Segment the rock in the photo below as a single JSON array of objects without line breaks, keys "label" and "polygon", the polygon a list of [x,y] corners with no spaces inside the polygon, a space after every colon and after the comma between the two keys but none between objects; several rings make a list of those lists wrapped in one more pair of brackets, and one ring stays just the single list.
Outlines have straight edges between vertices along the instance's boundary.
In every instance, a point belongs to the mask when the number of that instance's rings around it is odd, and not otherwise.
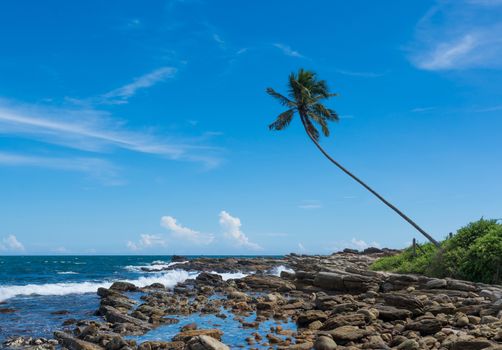
[{"label": "rock", "polygon": [[314,285],[327,290],[334,291],[361,292],[368,291],[373,285],[373,279],[370,277],[354,274],[345,273],[323,272],[319,272],[316,276],[313,282]]},{"label": "rock", "polygon": [[59,331],[55,331],[54,335],[58,340],[60,344],[69,350],[103,350],[103,348],[93,343],[78,339],[67,333]]},{"label": "rock", "polygon": [[189,260],[185,257],[180,255],[173,255],[171,258],[171,262],[184,262]]},{"label": "rock", "polygon": [[240,280],[245,283],[248,287],[252,289],[263,290],[275,290],[281,292],[285,292],[290,291],[296,289],[295,285],[289,281],[276,276],[260,275],[249,275]]},{"label": "rock", "polygon": [[197,336],[204,335],[212,337],[217,340],[221,340],[221,336],[224,335],[222,331],[218,329],[200,329],[198,330],[190,330],[182,332],[176,335],[173,339],[173,340],[178,341],[182,341],[186,342],[192,338]]},{"label": "rock", "polygon": [[492,344],[492,343],[486,340],[479,340],[473,339],[475,340],[463,340],[457,341],[452,343],[450,349],[453,350],[479,350],[483,349],[488,348],[493,345]]},{"label": "rock", "polygon": [[357,326],[363,326],[366,324],[365,315],[358,313],[351,313],[353,314],[337,315],[326,320],[323,325],[321,329],[324,330],[331,330],[335,328],[348,325]]},{"label": "rock", "polygon": [[428,281],[427,281],[425,285],[425,288],[430,289],[441,289],[446,288],[447,284],[447,281],[443,279],[432,279]]},{"label": "rock", "polygon": [[131,316],[122,313],[118,310],[110,306],[106,306],[101,306],[99,310],[100,312],[108,322],[115,323],[129,323],[141,328],[145,330],[149,330],[153,327],[146,322]]},{"label": "rock", "polygon": [[337,345],[335,341],[331,338],[327,336],[319,336],[316,340],[314,344],[314,349],[317,350],[331,350],[336,349]]},{"label": "rock", "polygon": [[227,298],[229,299],[242,300],[246,300],[248,299],[248,295],[246,293],[238,291],[231,291],[227,293]]},{"label": "rock", "polygon": [[419,331],[423,335],[428,335],[436,333],[442,329],[442,324],[437,318],[431,317],[427,317],[419,320],[413,321],[406,325],[406,329],[410,330]]},{"label": "rock", "polygon": [[412,295],[401,293],[388,293],[383,295],[386,304],[392,306],[412,311],[413,314],[418,315],[423,313],[424,304],[416,297]]},{"label": "rock", "polygon": [[412,312],[404,309],[400,309],[390,306],[376,305],[375,307],[378,311],[379,315],[378,318],[384,321],[404,320],[412,316]]},{"label": "rock", "polygon": [[215,274],[214,273],[202,272],[196,278],[196,282],[201,283],[199,284],[204,284],[212,286],[218,286],[223,284],[223,279],[221,275]]},{"label": "rock", "polygon": [[0,314],[5,314],[12,313],[16,312],[16,310],[11,308],[0,308]]},{"label": "rock", "polygon": [[231,350],[228,346],[224,344],[212,337],[207,335],[200,335],[192,338],[188,341],[187,346],[187,350]]},{"label": "rock", "polygon": [[335,341],[347,342],[350,341],[355,341],[364,337],[370,333],[366,330],[360,329],[358,327],[347,325],[349,326],[343,326],[327,332],[326,333],[330,334]]},{"label": "rock", "polygon": [[482,316],[481,319],[481,324],[488,324],[497,322],[500,320],[496,317],[487,315],[488,316]]},{"label": "rock", "polygon": [[309,310],[305,312],[301,314],[300,314],[297,320],[297,324],[301,327],[304,327],[317,320],[324,322],[327,318],[327,316],[325,312],[320,310]]},{"label": "rock", "polygon": [[411,339],[407,339],[397,346],[396,349],[401,350],[419,350],[420,348],[420,346],[415,340]]},{"label": "rock", "polygon": [[143,343],[138,346],[138,350],[184,350],[185,346],[185,343],[180,341],[169,342],[155,341],[148,341]]},{"label": "rock", "polygon": [[303,343],[299,343],[285,346],[278,346],[277,350],[278,349],[285,350],[310,350],[312,349],[314,345],[312,342],[308,341],[307,341]]},{"label": "rock", "polygon": [[138,291],[139,288],[133,284],[128,282],[120,281],[116,281],[118,282],[114,282],[110,288],[111,290],[118,291],[128,291],[133,292]]}]

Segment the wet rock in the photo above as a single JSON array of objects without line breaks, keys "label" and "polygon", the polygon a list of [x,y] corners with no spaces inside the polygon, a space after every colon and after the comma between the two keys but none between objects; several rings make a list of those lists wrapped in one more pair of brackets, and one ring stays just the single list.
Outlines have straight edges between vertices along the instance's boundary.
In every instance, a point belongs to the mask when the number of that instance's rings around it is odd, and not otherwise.
[{"label": "wet rock", "polygon": [[70,350],[103,350],[104,348],[93,343],[78,339],[67,333],[59,331],[55,331],[54,335],[58,340],[61,345]]},{"label": "wet rock", "polygon": [[221,336],[224,335],[222,331],[218,329],[199,329],[197,330],[190,330],[182,332],[176,335],[173,339],[173,340],[178,341],[182,341],[186,342],[192,338],[197,336],[204,335],[209,336],[217,340],[221,340]]},{"label": "wet rock", "polygon": [[153,327],[146,322],[126,314],[122,313],[118,310],[110,306],[100,306],[100,312],[108,322],[117,323],[128,323],[138,327],[145,330],[149,330]]},{"label": "wet rock", "polygon": [[185,343],[181,341],[166,342],[158,341],[146,341],[148,342],[144,342],[138,346],[138,350],[183,350],[185,347]]},{"label": "wet rock", "polygon": [[207,335],[200,335],[192,338],[188,341],[187,346],[187,350],[231,350],[228,346],[224,344],[212,337]]},{"label": "wet rock", "polygon": [[196,282],[201,283],[199,284],[204,284],[212,286],[219,286],[223,284],[223,280],[222,276],[217,274],[205,272],[201,272],[196,278]]},{"label": "wet rock", "polygon": [[129,292],[134,292],[139,290],[139,288],[133,284],[129,282],[119,281],[116,282],[115,281],[109,289],[116,291]]},{"label": "wet rock", "polygon": [[0,308],[0,314],[7,314],[16,312],[17,310],[10,308]]}]

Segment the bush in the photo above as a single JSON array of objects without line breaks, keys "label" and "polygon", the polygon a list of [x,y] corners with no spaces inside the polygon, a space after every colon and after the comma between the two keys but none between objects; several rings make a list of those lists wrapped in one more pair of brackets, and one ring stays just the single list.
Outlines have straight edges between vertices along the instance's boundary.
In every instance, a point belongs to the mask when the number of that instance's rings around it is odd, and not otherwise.
[{"label": "bush", "polygon": [[441,248],[437,249],[433,244],[429,243],[422,246],[423,252],[417,251],[417,255],[413,254],[412,248],[407,248],[397,255],[385,257],[378,260],[370,267],[375,270],[383,270],[401,273],[413,273],[442,278],[449,277],[488,283],[497,283],[502,281],[502,224],[498,224],[496,220],[489,220],[481,219],[458,230],[456,235],[452,238],[441,243]]}]

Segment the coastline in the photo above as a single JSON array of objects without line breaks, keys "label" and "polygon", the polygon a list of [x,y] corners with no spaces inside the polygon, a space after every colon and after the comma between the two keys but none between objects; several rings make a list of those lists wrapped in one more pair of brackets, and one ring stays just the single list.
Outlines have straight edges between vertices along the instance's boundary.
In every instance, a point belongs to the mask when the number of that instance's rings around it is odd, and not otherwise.
[{"label": "coastline", "polygon": [[155,272],[181,271],[197,273],[169,288],[159,283],[137,286],[130,282],[116,282],[98,289],[99,307],[93,320],[73,319],[55,333],[53,339],[13,338],[3,344],[9,348],[53,349],[61,345],[69,349],[125,349],[220,349],[240,347],[254,349],[335,349],[497,349],[502,348],[502,287],[469,282],[371,271],[367,266],[378,257],[386,253],[378,250],[361,253],[347,251],[326,256],[305,256],[293,254],[283,257],[223,258],[205,257],[171,262],[162,267],[155,267]]}]

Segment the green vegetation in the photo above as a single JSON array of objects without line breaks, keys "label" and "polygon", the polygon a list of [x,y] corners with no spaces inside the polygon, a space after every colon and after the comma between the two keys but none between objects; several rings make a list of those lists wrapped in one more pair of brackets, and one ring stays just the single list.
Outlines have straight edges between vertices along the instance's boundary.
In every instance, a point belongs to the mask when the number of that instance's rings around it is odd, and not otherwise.
[{"label": "green vegetation", "polygon": [[449,277],[487,283],[502,283],[502,224],[494,220],[481,219],[458,230],[453,237],[442,242],[440,250],[430,243],[421,246],[415,253],[412,247],[408,248],[396,255],[380,258],[372,265],[372,269],[390,271],[401,273],[413,273],[442,278]]},{"label": "green vegetation", "polygon": [[352,173],[329,155],[319,143],[320,133],[318,129],[320,127],[323,135],[327,137],[331,134],[327,122],[335,122],[339,120],[337,113],[333,110],[328,108],[324,105],[324,101],[336,95],[330,92],[326,81],[318,79],[316,73],[300,68],[297,74],[291,72],[288,82],[288,95],[284,96],[271,88],[267,88],[266,92],[271,96],[278,100],[280,104],[287,108],[287,110],[278,115],[275,121],[269,125],[269,130],[283,130],[289,126],[295,114],[299,116],[306,133],[315,145],[328,160],[374,195],[381,201],[405,220],[435,245],[439,247],[439,243],[412,220],[400,210],[372,188]]}]

